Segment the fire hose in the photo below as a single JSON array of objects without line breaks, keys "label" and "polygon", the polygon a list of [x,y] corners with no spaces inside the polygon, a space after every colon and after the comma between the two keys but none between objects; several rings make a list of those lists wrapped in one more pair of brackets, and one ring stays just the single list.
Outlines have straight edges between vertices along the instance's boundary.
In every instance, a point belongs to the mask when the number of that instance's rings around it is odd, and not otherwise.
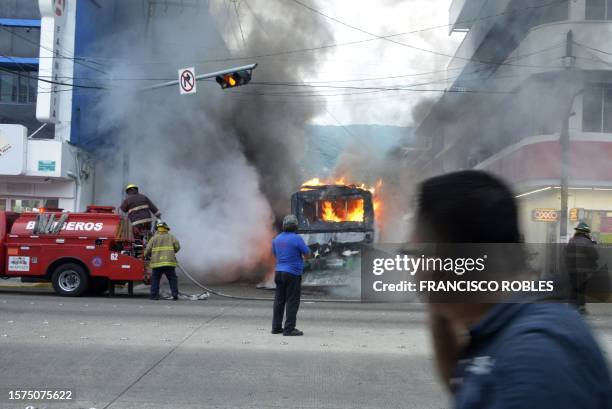
[{"label": "fire hose", "polygon": [[[233,299],[237,300],[254,301],[274,301],[274,298],[266,297],[249,297],[239,296],[228,294],[218,291],[216,291],[200,283],[179,264],[178,267],[189,280],[197,286],[206,291],[212,294],[225,298]],[[300,301],[307,302],[337,303],[361,303],[361,300],[347,299],[303,299]]]}]

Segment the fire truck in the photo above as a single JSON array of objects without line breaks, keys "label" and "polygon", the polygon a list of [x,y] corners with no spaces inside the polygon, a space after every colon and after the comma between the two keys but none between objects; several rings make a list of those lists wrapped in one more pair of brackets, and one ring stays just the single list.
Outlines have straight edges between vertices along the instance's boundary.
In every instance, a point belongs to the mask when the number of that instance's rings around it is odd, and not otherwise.
[{"label": "fire truck", "polygon": [[88,206],[86,213],[66,213],[58,209],[54,210],[47,209],[37,213],[19,213],[0,211],[0,278],[21,277],[23,281],[50,281],[56,293],[63,296],[79,296],[88,291],[95,292],[114,291],[114,285],[119,283],[128,284],[128,292],[132,293],[134,281],[144,281],[145,275],[145,265],[143,257],[143,245],[130,237],[128,221],[116,213],[113,206]]}]

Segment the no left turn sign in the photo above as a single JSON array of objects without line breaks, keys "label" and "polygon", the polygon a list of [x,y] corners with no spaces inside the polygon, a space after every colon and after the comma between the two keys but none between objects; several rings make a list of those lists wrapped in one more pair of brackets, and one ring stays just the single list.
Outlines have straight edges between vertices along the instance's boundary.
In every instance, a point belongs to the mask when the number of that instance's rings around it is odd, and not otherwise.
[{"label": "no left turn sign", "polygon": [[193,66],[188,68],[180,69],[178,72],[178,80],[179,84],[180,94],[195,94],[197,89],[196,85],[195,70]]}]

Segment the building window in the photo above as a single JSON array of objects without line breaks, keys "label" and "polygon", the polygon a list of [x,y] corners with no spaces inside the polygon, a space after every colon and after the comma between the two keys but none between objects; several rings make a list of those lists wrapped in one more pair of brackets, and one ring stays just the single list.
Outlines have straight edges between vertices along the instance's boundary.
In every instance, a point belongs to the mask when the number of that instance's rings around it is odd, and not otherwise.
[{"label": "building window", "polygon": [[55,198],[49,198],[45,199],[12,199],[10,202],[10,210],[16,212],[35,212],[45,208],[50,209],[57,209],[59,205],[59,199]]},{"label": "building window", "polygon": [[583,96],[583,130],[586,132],[607,132],[612,133],[612,87],[591,87],[586,89]]},{"label": "building window", "polygon": [[586,0],[586,20],[612,20],[612,0]]},{"label": "building window", "polygon": [[23,75],[11,74],[13,73],[0,72],[0,104],[32,104],[36,103],[37,87],[37,83],[36,79]]},{"label": "building window", "polygon": [[543,0],[539,0],[539,2],[535,4],[540,6],[530,15],[531,19],[529,23],[529,27],[535,27],[541,25],[555,22],[568,20],[569,16],[569,2],[565,0],[556,1],[551,4],[545,5],[539,4],[544,2]]},{"label": "building window", "polygon": [[561,1],[559,2],[555,2],[547,7],[543,7],[540,13],[540,24],[545,24],[560,21],[564,21],[568,20],[569,16],[569,1]]}]

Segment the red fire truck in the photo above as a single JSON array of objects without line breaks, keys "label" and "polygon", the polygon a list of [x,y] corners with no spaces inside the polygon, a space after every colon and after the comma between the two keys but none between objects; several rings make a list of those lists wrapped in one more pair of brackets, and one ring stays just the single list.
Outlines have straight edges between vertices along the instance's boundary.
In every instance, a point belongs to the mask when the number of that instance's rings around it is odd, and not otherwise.
[{"label": "red fire truck", "polygon": [[47,209],[39,213],[17,213],[0,211],[0,277],[19,277],[28,281],[50,281],[57,294],[64,296],[78,296],[89,290],[96,292],[114,290],[115,283],[127,283],[131,294],[134,281],[143,281],[145,272],[145,265],[142,256],[142,245],[130,238],[128,234],[123,234],[125,222],[120,215],[116,214],[113,207],[99,206],[89,206],[86,213],[69,213]]}]

